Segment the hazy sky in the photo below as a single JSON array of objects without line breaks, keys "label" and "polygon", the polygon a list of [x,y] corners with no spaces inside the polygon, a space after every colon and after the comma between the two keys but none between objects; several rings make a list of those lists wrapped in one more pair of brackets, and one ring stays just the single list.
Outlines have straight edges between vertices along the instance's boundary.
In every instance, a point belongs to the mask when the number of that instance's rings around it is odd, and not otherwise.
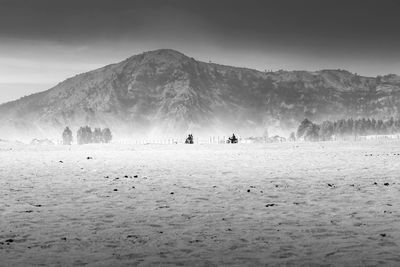
[{"label": "hazy sky", "polygon": [[196,59],[263,70],[293,69],[315,70],[327,68],[340,68],[371,76],[390,73],[400,74],[400,1],[396,0],[243,0],[141,0],[0,0],[0,103],[14,99],[30,93],[47,89],[66,78],[111,63],[118,62],[135,54],[160,48],[172,48]]}]

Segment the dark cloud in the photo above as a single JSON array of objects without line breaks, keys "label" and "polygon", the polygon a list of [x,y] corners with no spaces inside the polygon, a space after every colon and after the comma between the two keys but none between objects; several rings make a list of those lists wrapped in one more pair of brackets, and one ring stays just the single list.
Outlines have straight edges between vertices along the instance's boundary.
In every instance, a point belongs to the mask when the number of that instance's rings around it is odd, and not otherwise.
[{"label": "dark cloud", "polygon": [[10,83],[20,80],[25,83],[53,83],[93,67],[119,61],[136,53],[159,48],[173,48],[201,60],[260,69],[301,69],[342,68],[365,75],[373,75],[400,72],[400,36],[398,32],[400,24],[400,1],[395,0],[212,0],[10,0],[0,0],[0,83]]},{"label": "dark cloud", "polygon": [[[379,41],[389,41],[394,44],[399,44],[400,35],[396,34],[400,23],[400,18],[397,13],[400,8],[400,2],[396,0],[349,0],[322,1],[318,0],[282,0],[278,1],[244,0],[239,1],[231,0],[201,0],[145,0],[134,1],[116,0],[78,0],[58,1],[52,0],[2,0],[0,4],[0,34],[4,36],[42,38],[70,41],[76,41],[94,38],[104,38],[108,36],[132,36],[154,30],[163,30],[175,36],[179,33],[186,34],[191,32],[195,34],[196,29],[208,30],[211,37],[225,38],[230,41],[247,38],[248,42],[261,43],[267,41],[282,42],[292,40],[305,40],[309,44],[313,40],[329,42],[334,44],[349,43],[375,43]],[[164,25],[174,26],[166,30]]]}]

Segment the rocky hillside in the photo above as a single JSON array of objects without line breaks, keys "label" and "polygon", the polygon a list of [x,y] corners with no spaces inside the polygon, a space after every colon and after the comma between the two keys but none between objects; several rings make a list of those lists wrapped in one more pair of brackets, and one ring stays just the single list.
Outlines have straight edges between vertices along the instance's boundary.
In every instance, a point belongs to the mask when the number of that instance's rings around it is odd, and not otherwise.
[{"label": "rocky hillside", "polygon": [[119,63],[114,64],[67,79],[51,89],[0,105],[0,138],[10,139],[60,136],[62,129],[68,125],[74,130],[83,125],[89,125],[93,127],[110,127],[117,137],[154,136],[170,137],[192,132],[196,135],[204,135],[229,134],[233,132],[244,135],[262,135],[267,128],[270,133],[292,130],[306,117],[317,122],[326,119],[335,119],[351,117],[373,117],[378,118],[399,117],[400,93],[400,77],[396,75],[389,75],[381,77],[364,77],[342,70],[261,72],[254,70],[201,62],[173,50],[164,49],[144,53],[129,58]]}]

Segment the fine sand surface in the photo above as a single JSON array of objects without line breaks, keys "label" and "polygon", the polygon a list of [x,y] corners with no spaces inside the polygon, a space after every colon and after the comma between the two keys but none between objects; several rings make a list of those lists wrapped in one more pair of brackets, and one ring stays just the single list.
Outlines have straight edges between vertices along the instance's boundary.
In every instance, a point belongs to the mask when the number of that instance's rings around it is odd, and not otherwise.
[{"label": "fine sand surface", "polygon": [[102,145],[41,147],[4,144],[0,146],[0,266],[67,266],[76,265],[99,266],[170,266],[174,265],[197,266],[254,266],[267,265],[302,266],[318,265],[353,266],[400,265],[400,141],[346,142],[215,145]]}]

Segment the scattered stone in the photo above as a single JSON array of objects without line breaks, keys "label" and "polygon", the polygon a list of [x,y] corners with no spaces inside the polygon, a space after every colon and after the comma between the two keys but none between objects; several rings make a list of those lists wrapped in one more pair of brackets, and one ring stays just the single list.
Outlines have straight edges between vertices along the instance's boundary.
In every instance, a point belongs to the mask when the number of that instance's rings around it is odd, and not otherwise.
[{"label": "scattered stone", "polygon": [[386,235],[387,234],[383,233],[379,235],[382,237],[386,237]]},{"label": "scattered stone", "polygon": [[272,203],[264,205],[267,207],[269,207],[278,206],[276,204]]},{"label": "scattered stone", "polygon": [[173,193],[175,192],[170,192],[171,195],[175,194]]},{"label": "scattered stone", "polygon": [[228,228],[227,231],[232,231],[232,229],[230,228]]},{"label": "scattered stone", "polygon": [[132,186],[133,189],[135,189],[135,186]]},{"label": "scattered stone", "polygon": [[328,186],[331,187],[335,187],[335,185],[333,184],[328,183]]},{"label": "scattered stone", "polygon": [[61,240],[66,241],[68,239],[66,237],[62,237]]},{"label": "scattered stone", "polygon": [[60,159],[59,163],[63,163],[62,159],[61,161]]},{"label": "scattered stone", "polygon": [[32,206],[38,207],[42,207],[42,205],[40,204],[36,204]]},{"label": "scattered stone", "polygon": [[351,188],[352,187],[356,186],[354,184],[350,184]]},{"label": "scattered stone", "polygon": [[130,176],[126,175],[123,177],[127,178]]},{"label": "scattered stone", "polygon": [[376,182],[374,182],[374,185],[378,185],[378,183]]},{"label": "scattered stone", "polygon": [[15,241],[12,239],[8,239],[4,241],[7,243],[11,243]]},{"label": "scattered stone", "polygon": [[248,189],[247,192],[250,192],[250,189]]},{"label": "scattered stone", "polygon": [[276,188],[280,187],[278,186],[280,185],[275,185]]},{"label": "scattered stone", "polygon": [[26,210],[25,213],[32,213],[34,211],[32,210]]},{"label": "scattered stone", "polygon": [[160,209],[165,208],[169,208],[171,206],[165,205],[163,206],[159,206]]},{"label": "scattered stone", "polygon": [[137,178],[138,178],[138,175],[135,175],[132,177]]},{"label": "scattered stone", "polygon": [[114,189],[113,191],[118,191],[118,189]]},{"label": "scattered stone", "polygon": [[389,183],[387,182],[383,184],[385,185],[383,186],[389,186]]},{"label": "scattered stone", "polygon": [[109,178],[109,176],[104,176],[104,178]]},{"label": "scattered stone", "polygon": [[94,159],[92,157],[88,156],[87,159],[87,160]]}]

